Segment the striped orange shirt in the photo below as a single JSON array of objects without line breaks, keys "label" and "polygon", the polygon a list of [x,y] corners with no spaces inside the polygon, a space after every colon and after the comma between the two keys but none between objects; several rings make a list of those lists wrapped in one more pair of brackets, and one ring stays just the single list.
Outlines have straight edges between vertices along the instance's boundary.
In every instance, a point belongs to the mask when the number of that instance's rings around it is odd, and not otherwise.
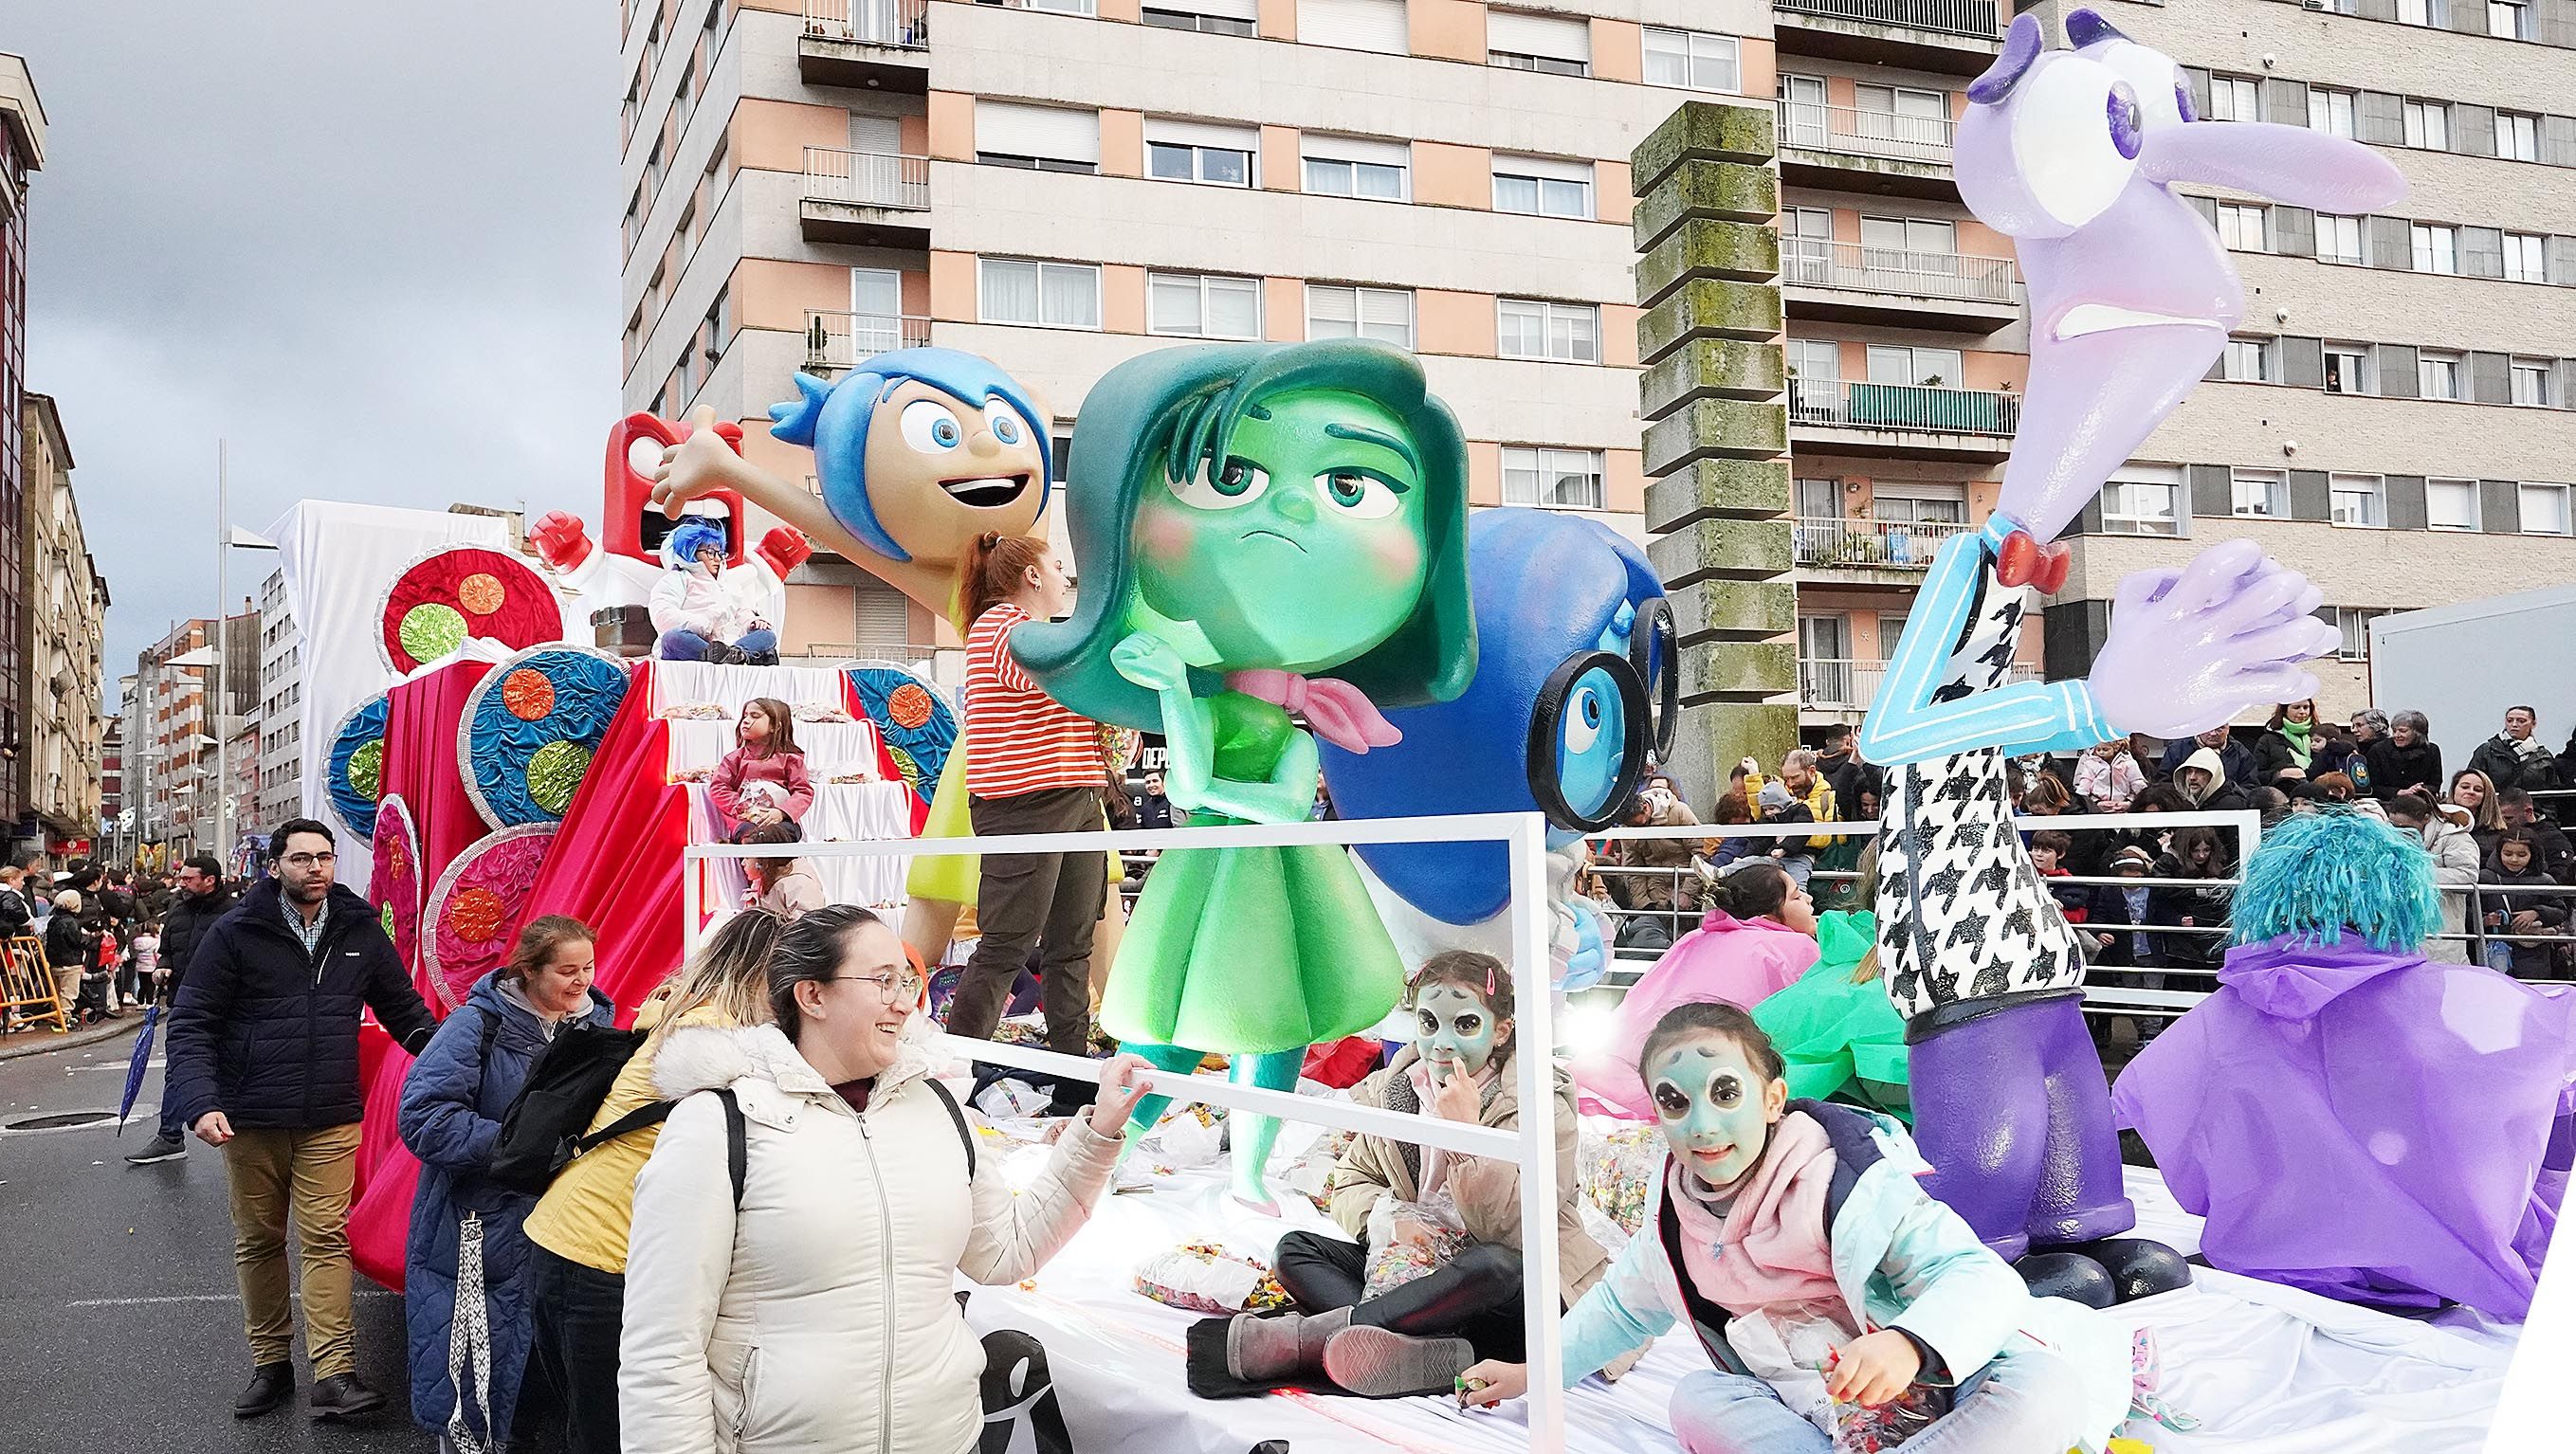
[{"label": "striped orange shirt", "polygon": [[972,796],[990,799],[1015,797],[1053,789],[1101,786],[1107,778],[1098,725],[1055,702],[1007,650],[1011,632],[1033,617],[1012,603],[991,606],[974,624],[968,635],[965,692],[968,790]]}]

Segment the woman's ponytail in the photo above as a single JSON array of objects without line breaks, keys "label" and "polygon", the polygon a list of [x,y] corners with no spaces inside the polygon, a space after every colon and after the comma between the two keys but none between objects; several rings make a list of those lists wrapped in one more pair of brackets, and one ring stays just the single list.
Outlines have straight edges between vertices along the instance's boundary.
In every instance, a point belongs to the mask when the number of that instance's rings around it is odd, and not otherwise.
[{"label": "woman's ponytail", "polygon": [[954,623],[961,635],[967,634],[987,610],[1018,593],[1025,583],[1026,573],[1040,567],[1048,549],[1044,542],[1026,537],[1006,537],[988,530],[970,543],[958,566]]}]

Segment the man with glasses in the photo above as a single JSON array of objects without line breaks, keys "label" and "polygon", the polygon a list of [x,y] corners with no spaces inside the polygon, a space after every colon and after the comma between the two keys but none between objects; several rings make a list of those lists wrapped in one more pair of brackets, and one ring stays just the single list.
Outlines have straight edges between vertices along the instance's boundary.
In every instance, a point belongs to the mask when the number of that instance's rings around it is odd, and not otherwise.
[{"label": "man with glasses", "polygon": [[[236,905],[238,895],[223,881],[220,863],[210,855],[199,854],[184,861],[177,876],[178,897],[163,922],[160,938],[160,963],[166,974],[154,997],[166,1005],[176,1001],[194,950],[203,942],[209,929]],[[166,1095],[158,1132],[152,1141],[125,1159],[132,1165],[150,1165],[182,1158],[186,1155],[185,1124]]]},{"label": "man with glasses", "polygon": [[436,1024],[375,915],[361,896],[337,884],[333,834],[324,824],[300,818],[277,829],[269,845],[277,876],[250,889],[195,948],[170,1032],[164,1104],[203,1141],[224,1151],[236,1237],[235,1259],[255,1373],[233,1405],[238,1419],[262,1415],[291,1400],[294,1384],[285,1232],[291,1216],[298,1233],[307,1347],[315,1379],[310,1409],[315,1419],[344,1420],[372,1412],[385,1400],[356,1379],[347,1221],[362,1111],[358,1033],[361,1010],[370,1009],[398,1043],[417,1055]]}]

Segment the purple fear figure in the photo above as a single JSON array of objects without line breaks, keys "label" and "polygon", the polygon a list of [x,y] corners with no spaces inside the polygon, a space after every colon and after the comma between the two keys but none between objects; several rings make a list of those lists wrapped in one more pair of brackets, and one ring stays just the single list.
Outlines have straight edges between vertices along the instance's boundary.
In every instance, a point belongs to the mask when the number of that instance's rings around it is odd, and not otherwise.
[{"label": "purple fear figure", "polygon": [[2070,752],[2135,731],[2181,737],[2225,722],[2246,706],[2309,696],[2315,681],[2299,664],[2335,644],[2334,628],[2312,617],[2321,593],[2245,540],[2217,544],[2179,571],[2144,571],[2120,583],[2106,641],[2087,681],[2011,682],[2029,588],[2057,591],[2068,567],[2067,547],[2050,544],[2217,358],[2243,307],[2242,289],[2217,239],[2170,183],[2218,185],[2340,214],[2373,211],[2404,195],[2396,170],[2361,145],[2298,127],[2194,120],[2180,67],[2080,9],[2065,21],[2074,50],[2048,50],[2034,16],[2016,19],[1997,63],[1972,85],[1953,160],[1963,199],[1982,220],[2013,237],[2030,296],[2030,381],[1996,511],[1977,534],[1954,538],[1936,555],[1861,735],[1862,754],[1891,768],[1880,836],[1879,953],[1887,993],[1908,1022],[1917,1138],[1934,1168],[1929,1187],[2040,1289],[2099,1304],[2182,1286],[2189,1270],[2170,1249],[2134,1238],[2105,1076],[2081,1017],[2084,959],[2013,828],[2005,759],[2030,752]]}]

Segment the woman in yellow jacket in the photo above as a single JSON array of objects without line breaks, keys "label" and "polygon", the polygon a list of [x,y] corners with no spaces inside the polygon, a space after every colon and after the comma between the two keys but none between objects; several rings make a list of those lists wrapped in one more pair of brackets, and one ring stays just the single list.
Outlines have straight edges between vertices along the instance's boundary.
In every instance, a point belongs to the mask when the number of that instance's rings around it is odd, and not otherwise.
[{"label": "woman in yellow jacket", "polygon": [[[658,1123],[606,1142],[575,1159],[556,1177],[524,1223],[532,1247],[536,1355],[546,1360],[566,1401],[566,1448],[574,1454],[619,1454],[618,1353],[634,1183],[660,1136]],[[742,1027],[768,1023],[767,966],[785,920],[754,908],[729,919],[703,946],[697,958],[647,1000],[634,1023],[653,1032],[620,1072],[587,1129],[593,1133],[657,1099],[652,1073],[655,1056],[671,1032],[687,1026]]]}]

